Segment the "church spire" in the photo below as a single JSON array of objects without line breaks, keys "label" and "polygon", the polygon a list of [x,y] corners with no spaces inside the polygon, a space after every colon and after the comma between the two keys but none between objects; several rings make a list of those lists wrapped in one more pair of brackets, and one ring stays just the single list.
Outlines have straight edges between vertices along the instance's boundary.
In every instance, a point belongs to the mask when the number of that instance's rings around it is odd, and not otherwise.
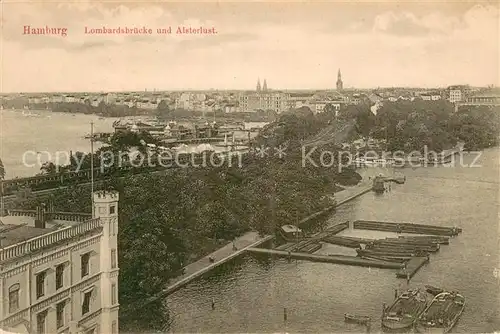
[{"label": "church spire", "polygon": [[261,89],[260,78],[258,78],[256,89],[258,93],[259,91],[260,93]]},{"label": "church spire", "polygon": [[262,90],[265,91],[267,91],[268,87],[267,89],[267,83],[265,78],[264,80]]},{"label": "church spire", "polygon": [[343,88],[343,80],[342,82],[340,67],[338,70],[338,73],[336,85],[337,90],[342,90]]}]

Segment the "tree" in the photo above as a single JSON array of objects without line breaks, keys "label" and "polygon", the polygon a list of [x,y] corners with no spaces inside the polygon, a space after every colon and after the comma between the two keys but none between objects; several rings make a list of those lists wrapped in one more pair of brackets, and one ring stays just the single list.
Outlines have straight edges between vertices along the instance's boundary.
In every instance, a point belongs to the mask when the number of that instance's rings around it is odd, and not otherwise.
[{"label": "tree", "polygon": [[57,166],[52,162],[48,161],[48,162],[43,163],[41,167],[40,168],[42,174],[53,174],[57,172]]}]

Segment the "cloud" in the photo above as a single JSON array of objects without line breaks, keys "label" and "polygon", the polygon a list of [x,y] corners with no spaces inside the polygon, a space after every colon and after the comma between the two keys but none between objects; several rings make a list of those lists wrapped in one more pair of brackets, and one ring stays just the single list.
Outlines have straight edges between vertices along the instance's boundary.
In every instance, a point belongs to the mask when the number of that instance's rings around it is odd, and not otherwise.
[{"label": "cloud", "polygon": [[401,36],[415,36],[433,34],[446,34],[450,33],[460,25],[460,20],[457,18],[444,15],[440,13],[432,13],[419,17],[410,12],[394,12],[390,11],[376,16],[374,22],[373,31],[383,33]]}]

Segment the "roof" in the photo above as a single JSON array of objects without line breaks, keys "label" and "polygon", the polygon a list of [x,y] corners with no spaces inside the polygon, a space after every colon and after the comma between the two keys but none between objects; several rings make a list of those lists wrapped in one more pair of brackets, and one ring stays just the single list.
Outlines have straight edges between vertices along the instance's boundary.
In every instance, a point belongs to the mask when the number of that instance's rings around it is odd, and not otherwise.
[{"label": "roof", "polygon": [[310,97],[314,96],[314,93],[290,93],[290,97]]},{"label": "roof", "polygon": [[491,89],[475,93],[470,97],[500,97],[500,88],[494,88],[496,89]]},{"label": "roof", "polygon": [[52,229],[44,228],[38,228],[25,225],[11,224],[2,224],[0,227],[0,242],[2,247],[5,247],[11,245],[33,238],[47,233],[52,231]]},{"label": "roof", "polygon": [[284,225],[281,227],[283,231],[288,233],[289,232],[302,232],[300,231],[302,230],[297,227],[293,225]]}]

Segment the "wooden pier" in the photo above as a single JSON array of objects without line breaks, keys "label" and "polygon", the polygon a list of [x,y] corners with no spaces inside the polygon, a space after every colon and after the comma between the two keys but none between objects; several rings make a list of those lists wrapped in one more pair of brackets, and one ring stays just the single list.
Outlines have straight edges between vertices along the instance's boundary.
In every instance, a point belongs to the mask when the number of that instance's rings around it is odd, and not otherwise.
[{"label": "wooden pier", "polygon": [[396,276],[399,278],[406,278],[408,279],[413,277],[416,273],[425,263],[429,262],[429,258],[427,257],[414,257],[407,261],[406,264],[406,270],[404,267],[397,271]]},{"label": "wooden pier", "polygon": [[315,262],[322,262],[340,264],[359,266],[368,267],[392,269],[400,269],[402,265],[398,263],[365,259],[353,256],[333,255],[320,255],[296,252],[290,252],[271,249],[266,249],[250,247],[245,250],[250,253],[267,254],[282,257],[287,257],[293,259],[314,261]]}]

